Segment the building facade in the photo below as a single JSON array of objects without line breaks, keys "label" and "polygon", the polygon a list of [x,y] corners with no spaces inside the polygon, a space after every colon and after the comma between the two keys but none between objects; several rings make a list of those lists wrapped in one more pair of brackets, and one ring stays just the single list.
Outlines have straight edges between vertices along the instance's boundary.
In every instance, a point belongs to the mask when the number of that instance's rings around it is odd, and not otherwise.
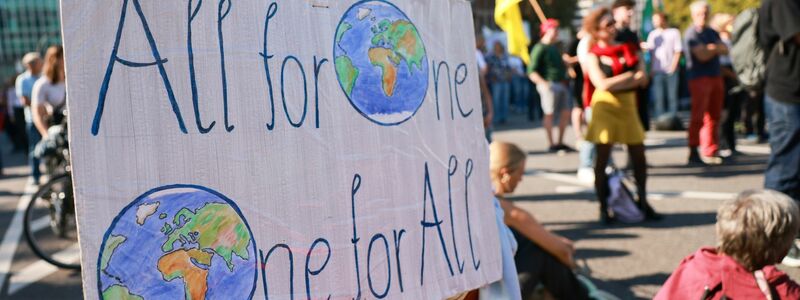
[{"label": "building facade", "polygon": [[61,43],[59,0],[0,0],[0,75],[2,79],[14,75],[18,62],[25,53],[33,51],[43,52],[48,46]]}]

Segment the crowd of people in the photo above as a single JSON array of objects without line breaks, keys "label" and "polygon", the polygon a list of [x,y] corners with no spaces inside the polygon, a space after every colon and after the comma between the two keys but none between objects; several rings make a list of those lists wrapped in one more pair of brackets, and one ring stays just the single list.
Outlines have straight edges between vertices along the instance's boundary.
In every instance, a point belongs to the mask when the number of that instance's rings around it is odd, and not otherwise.
[{"label": "crowd of people", "polygon": [[[35,51],[22,56],[21,63],[25,71],[18,75],[10,78],[2,87],[3,92],[0,96],[0,103],[4,109],[0,111],[5,112],[0,120],[5,120],[3,126],[13,146],[13,152],[23,153],[28,159],[32,185],[39,185],[42,175],[39,155],[35,155],[35,149],[42,139],[48,137],[48,130],[50,126],[61,122],[66,105],[66,95],[63,50],[61,46],[48,47],[44,59]],[[0,177],[2,173],[2,151],[0,151]]]},{"label": "crowd of people", "polygon": [[[630,28],[635,3],[630,0],[616,0],[611,7],[599,7],[584,18],[582,28],[563,52],[559,43],[558,22],[549,19],[541,23],[539,42],[532,47],[527,74],[539,97],[509,93],[512,75],[505,76],[509,59],[501,43],[495,42],[486,70],[484,102],[496,115],[485,114],[487,129],[507,121],[508,103],[538,98],[550,152],[573,149],[563,144],[565,128],[570,122],[579,140],[580,162],[577,176],[594,180],[596,196],[600,204],[600,221],[604,224],[616,222],[617,212],[609,206],[612,172],[610,154],[613,144],[625,144],[636,185],[636,207],[644,220],[662,220],[647,201],[647,163],[644,140],[651,121],[659,127],[675,128],[682,125],[679,118],[682,80],[690,95],[687,162],[691,166],[711,166],[725,163],[728,157],[739,155],[736,146],[738,134],[760,143],[769,141],[771,152],[765,176],[765,190],[746,191],[719,207],[717,215],[717,245],[700,249],[686,258],[664,284],[655,299],[708,299],[739,298],[800,299],[800,286],[773,265],[779,263],[800,268],[800,251],[797,238],[800,230],[800,114],[800,5],[796,0],[765,0],[757,10],[744,11],[741,15],[710,14],[711,8],[706,1],[696,1],[690,5],[692,25],[683,32],[669,26],[667,15],[657,12],[652,17],[654,28],[643,42]],[[556,299],[592,299],[592,284],[574,273],[574,242],[546,230],[534,217],[505,199],[522,180],[526,154],[509,142],[493,141],[487,133],[490,144],[490,168],[499,216],[504,216],[501,228],[504,255],[515,257],[513,266],[504,265],[504,274],[521,274],[519,283],[505,285],[507,299],[527,298],[538,285]],[[553,133],[557,118],[558,131]]]},{"label": "crowd of people", "polygon": [[[690,121],[687,130],[689,144],[688,163],[695,165],[715,165],[723,163],[725,158],[739,154],[736,148],[737,137],[744,136],[749,142],[764,143],[769,138],[765,124],[764,97],[764,82],[741,82],[750,70],[735,70],[735,60],[752,61],[748,52],[738,57],[728,53],[732,47],[735,16],[721,13],[710,16],[707,4],[697,3],[691,7],[693,24],[683,33],[670,26],[667,14],[655,12],[652,17],[653,30],[644,34],[647,38],[641,41],[638,34],[631,29],[635,1],[614,1],[611,10],[616,31],[614,40],[630,49],[637,60],[643,62],[648,80],[635,89],[636,109],[643,129],[649,130],[651,123],[662,129],[680,129],[682,125],[678,117],[680,112],[690,108]],[[560,40],[559,22],[549,18],[541,24],[537,43],[532,46],[530,63],[525,67],[519,58],[507,54],[502,41],[495,41],[488,46],[481,35],[477,49],[479,65],[485,75],[487,93],[493,112],[491,125],[501,125],[507,123],[509,112],[528,112],[528,119],[533,120],[541,114],[549,151],[573,151],[573,147],[563,144],[563,135],[569,123],[580,140],[575,148],[580,148],[585,136],[583,129],[591,115],[592,87],[580,62],[590,51],[589,44],[593,37],[582,28],[575,36],[565,41]],[[582,159],[579,171],[583,178],[590,178],[590,163]],[[682,99],[688,94],[691,103],[682,103]],[[749,30],[743,26],[735,30]]]}]

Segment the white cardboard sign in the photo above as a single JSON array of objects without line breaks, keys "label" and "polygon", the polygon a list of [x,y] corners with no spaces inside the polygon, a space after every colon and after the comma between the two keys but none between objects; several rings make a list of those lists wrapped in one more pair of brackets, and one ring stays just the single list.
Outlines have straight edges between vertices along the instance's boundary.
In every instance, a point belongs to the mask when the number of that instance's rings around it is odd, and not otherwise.
[{"label": "white cardboard sign", "polygon": [[500,279],[501,261],[488,176],[488,148],[484,140],[470,3],[459,0],[348,1],[330,0],[125,0],[103,1],[62,0],[62,21],[66,57],[70,131],[85,295],[87,299],[190,299],[306,299],[384,298],[439,299]]}]

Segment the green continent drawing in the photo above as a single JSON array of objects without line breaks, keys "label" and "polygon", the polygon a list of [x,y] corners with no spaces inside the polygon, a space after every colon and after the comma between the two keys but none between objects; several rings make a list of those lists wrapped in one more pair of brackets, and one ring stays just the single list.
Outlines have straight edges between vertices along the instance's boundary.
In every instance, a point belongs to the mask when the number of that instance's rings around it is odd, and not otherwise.
[{"label": "green continent drawing", "polygon": [[342,38],[346,32],[352,29],[352,25],[346,22],[343,22],[338,28],[336,33],[335,42],[337,45],[341,42]]},{"label": "green continent drawing", "polygon": [[107,239],[101,260],[100,269],[104,271],[107,267],[109,262],[113,255],[116,249],[123,243],[127,240],[127,237],[120,235],[112,235]]},{"label": "green continent drawing", "polygon": [[173,223],[178,225],[182,220],[185,224],[169,233],[167,240],[162,246],[162,252],[170,252],[174,250],[174,243],[177,241],[197,243],[200,249],[208,249],[223,258],[229,269],[233,269],[232,259],[233,253],[245,260],[249,259],[247,247],[251,239],[249,231],[241,221],[238,215],[230,206],[219,203],[208,203],[194,212],[186,208],[181,209],[173,218]]},{"label": "green continent drawing", "polygon": [[371,41],[373,45],[377,46],[383,43],[390,45],[390,49],[398,55],[401,56],[408,66],[409,70],[413,72],[413,67],[420,71],[423,67],[422,65],[426,54],[423,44],[419,35],[413,24],[405,20],[398,20],[392,23],[387,20],[382,20],[377,27],[381,30],[374,35]]},{"label": "green continent drawing", "polygon": [[342,55],[335,59],[335,66],[337,74],[339,74],[346,93],[349,97],[351,94],[357,78],[359,75],[359,71],[353,64],[350,58],[346,55]]},{"label": "green continent drawing", "polygon": [[125,286],[116,284],[109,287],[105,290],[102,293],[103,298],[106,299],[133,300],[144,300],[143,297],[133,294]]}]

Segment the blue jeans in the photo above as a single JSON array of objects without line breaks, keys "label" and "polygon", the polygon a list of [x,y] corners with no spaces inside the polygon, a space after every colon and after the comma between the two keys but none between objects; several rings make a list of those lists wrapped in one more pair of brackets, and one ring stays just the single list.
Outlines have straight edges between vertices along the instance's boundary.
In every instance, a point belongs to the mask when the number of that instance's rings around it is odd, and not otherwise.
[{"label": "blue jeans", "polygon": [[765,110],[770,134],[769,141],[771,148],[771,154],[765,175],[765,188],[782,192],[800,202],[800,104],[791,104],[778,101],[767,95],[765,99]]},{"label": "blue jeans", "polygon": [[[579,153],[579,168],[593,168],[596,154],[595,144],[584,140],[580,144],[578,149]],[[584,109],[584,118],[587,124],[590,123],[592,110],[590,106]]]},{"label": "blue jeans", "polygon": [[661,116],[665,113],[665,100],[669,111],[673,115],[677,114],[678,108],[678,87],[679,79],[677,73],[668,74],[660,73],[655,73],[652,78],[651,92],[652,100],[655,104],[655,117],[657,118]]},{"label": "blue jeans", "polygon": [[510,82],[494,82],[491,87],[492,93],[494,112],[493,118],[495,124],[503,123],[507,120],[509,105],[510,100],[511,86]]},{"label": "blue jeans", "polygon": [[513,106],[520,111],[526,111],[528,104],[528,99],[530,96],[530,81],[527,77],[521,76],[514,76],[512,83],[513,96],[511,97],[513,100]]},{"label": "blue jeans", "polygon": [[35,158],[33,153],[36,146],[41,139],[41,135],[33,123],[27,123],[26,126],[28,139],[29,151],[29,163],[31,170],[31,175],[35,184],[39,184],[39,180],[41,176],[40,165],[40,160],[37,158]]}]

